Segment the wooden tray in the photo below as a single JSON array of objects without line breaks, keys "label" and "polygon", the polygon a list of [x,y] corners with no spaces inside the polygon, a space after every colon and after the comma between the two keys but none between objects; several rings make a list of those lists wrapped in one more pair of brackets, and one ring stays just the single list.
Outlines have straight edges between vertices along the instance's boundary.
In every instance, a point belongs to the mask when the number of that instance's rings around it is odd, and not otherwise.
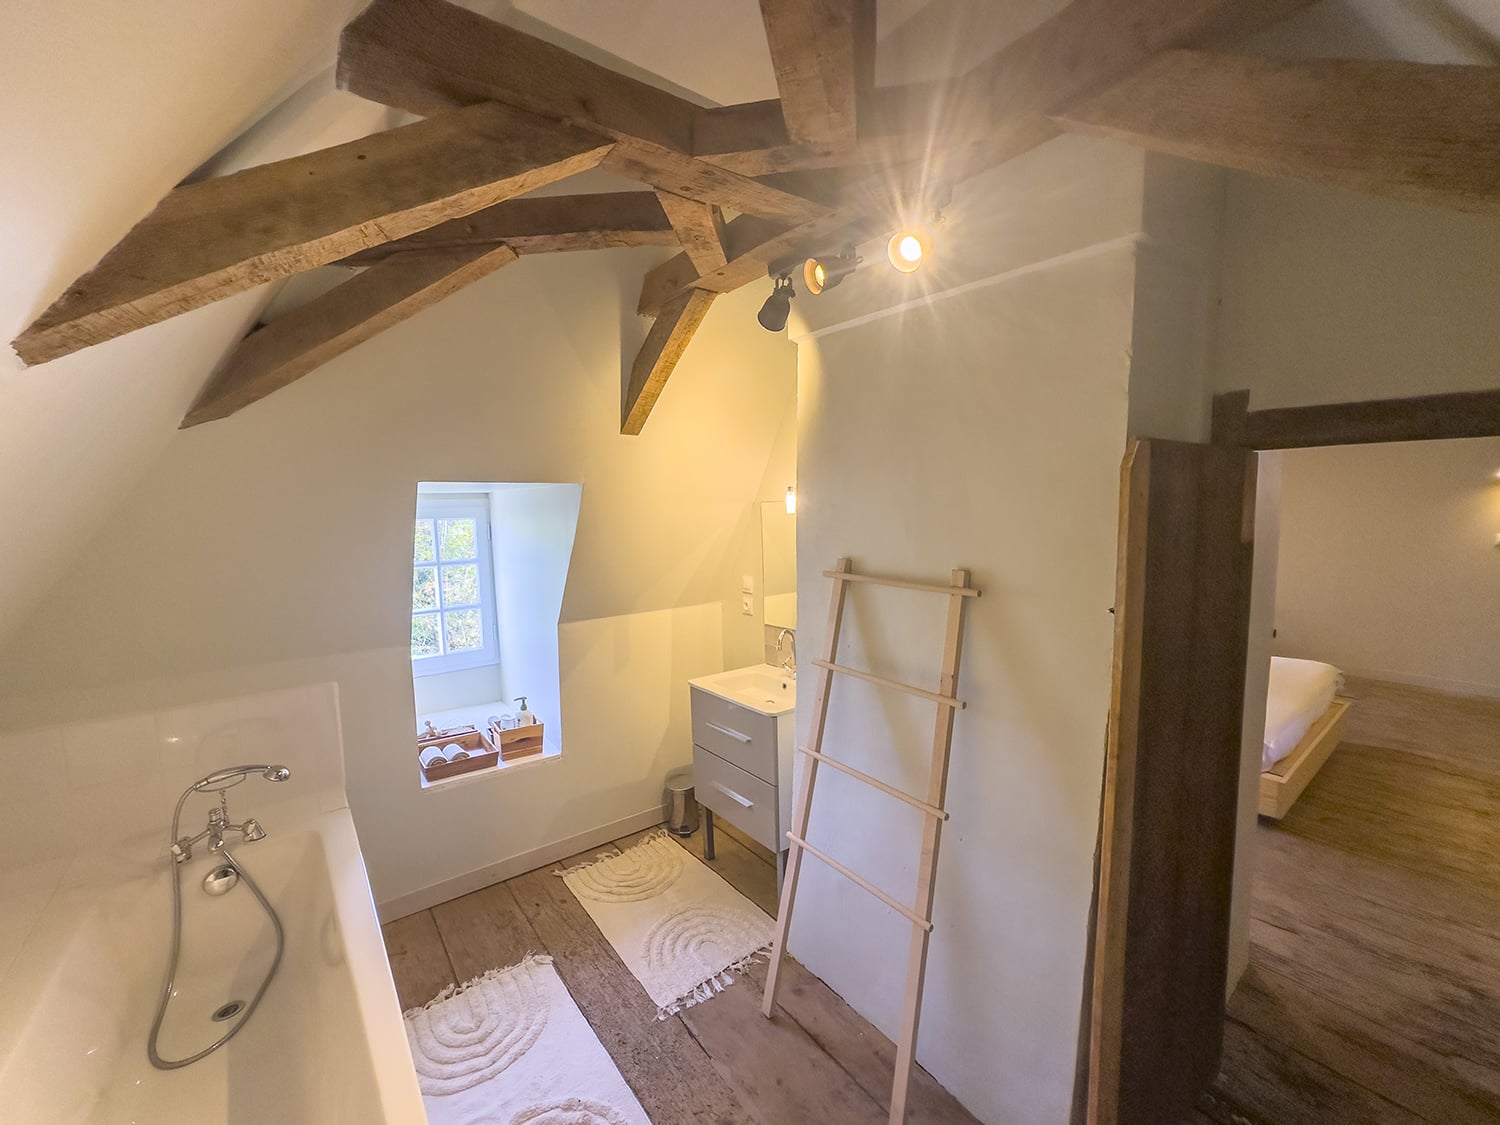
[{"label": "wooden tray", "polygon": [[544,724],[536,723],[507,730],[490,729],[499,748],[501,760],[508,762],[518,759],[541,754],[543,750]]},{"label": "wooden tray", "polygon": [[471,754],[468,758],[457,762],[444,763],[420,768],[427,781],[432,782],[495,766],[500,759],[500,752],[485,734],[476,729],[471,728],[464,732],[457,732],[435,739],[418,740],[418,754],[431,746],[441,746],[456,743]]}]

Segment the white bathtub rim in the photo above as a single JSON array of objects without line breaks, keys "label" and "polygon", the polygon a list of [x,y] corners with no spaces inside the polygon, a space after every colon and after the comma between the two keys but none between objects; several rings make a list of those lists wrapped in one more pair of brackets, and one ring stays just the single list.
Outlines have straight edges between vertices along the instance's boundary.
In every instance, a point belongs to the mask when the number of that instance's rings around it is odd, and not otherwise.
[{"label": "white bathtub rim", "polygon": [[[312,814],[283,820],[282,832],[315,831],[321,836],[344,950],[353,978],[357,1003],[387,1125],[419,1125],[426,1121],[397,998],[354,825],[347,807],[318,813],[316,797],[297,811]],[[165,840],[151,861],[141,859],[152,854],[150,840],[129,841],[118,851],[135,859],[107,868],[97,855],[79,856],[60,872],[55,864],[47,868],[57,884],[0,981],[0,1090],[8,1087],[8,1066],[25,1054],[19,1049],[34,1018],[46,1018],[40,1010],[52,982],[65,969],[67,948],[97,905],[99,895],[124,883],[159,877],[167,860]]]}]

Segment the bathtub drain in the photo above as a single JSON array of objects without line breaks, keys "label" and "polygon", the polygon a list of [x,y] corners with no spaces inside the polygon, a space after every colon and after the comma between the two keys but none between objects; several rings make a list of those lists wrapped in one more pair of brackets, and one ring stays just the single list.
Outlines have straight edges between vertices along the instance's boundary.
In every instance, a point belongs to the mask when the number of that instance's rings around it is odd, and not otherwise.
[{"label": "bathtub drain", "polygon": [[245,1004],[241,1001],[233,1001],[223,1005],[212,1013],[211,1019],[216,1022],[223,1022],[231,1019],[243,1010]]}]

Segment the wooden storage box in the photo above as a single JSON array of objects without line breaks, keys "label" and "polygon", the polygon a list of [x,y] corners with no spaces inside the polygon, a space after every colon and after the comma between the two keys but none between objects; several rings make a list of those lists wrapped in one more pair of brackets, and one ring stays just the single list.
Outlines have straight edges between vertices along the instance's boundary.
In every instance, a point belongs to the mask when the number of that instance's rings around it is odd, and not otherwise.
[{"label": "wooden storage box", "polygon": [[418,740],[418,754],[432,746],[440,747],[456,743],[469,753],[469,757],[460,761],[437,764],[421,769],[427,781],[436,781],[495,766],[500,759],[500,752],[484,733],[473,727],[461,732],[452,732],[441,737]]},{"label": "wooden storage box", "polygon": [[541,722],[506,730],[498,730],[492,727],[490,732],[498,746],[501,760],[508,762],[542,753],[544,726]]}]

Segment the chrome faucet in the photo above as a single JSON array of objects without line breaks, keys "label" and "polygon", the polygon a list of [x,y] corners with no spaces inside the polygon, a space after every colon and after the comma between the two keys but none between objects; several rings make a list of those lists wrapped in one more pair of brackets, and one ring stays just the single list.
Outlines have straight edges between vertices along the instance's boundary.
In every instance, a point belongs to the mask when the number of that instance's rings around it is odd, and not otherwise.
[{"label": "chrome faucet", "polygon": [[783,643],[789,641],[790,657],[782,659],[780,667],[795,679],[797,670],[796,661],[795,632],[792,628],[782,628],[778,634],[776,642],[777,653],[783,652]]},{"label": "chrome faucet", "polygon": [[[264,829],[255,818],[248,818],[241,824],[231,822],[228,811],[226,791],[257,772],[268,781],[281,782],[290,778],[288,767],[271,765],[251,765],[218,770],[200,779],[188,787],[179,798],[173,820],[170,854],[176,864],[186,863],[192,856],[193,847],[204,840],[208,841],[209,850],[214,853],[222,851],[225,845],[224,835],[229,832],[238,832],[244,842],[255,842],[267,836]],[[209,811],[207,827],[197,835],[177,837],[178,823],[183,803],[194,792],[218,792],[219,804]]]}]

